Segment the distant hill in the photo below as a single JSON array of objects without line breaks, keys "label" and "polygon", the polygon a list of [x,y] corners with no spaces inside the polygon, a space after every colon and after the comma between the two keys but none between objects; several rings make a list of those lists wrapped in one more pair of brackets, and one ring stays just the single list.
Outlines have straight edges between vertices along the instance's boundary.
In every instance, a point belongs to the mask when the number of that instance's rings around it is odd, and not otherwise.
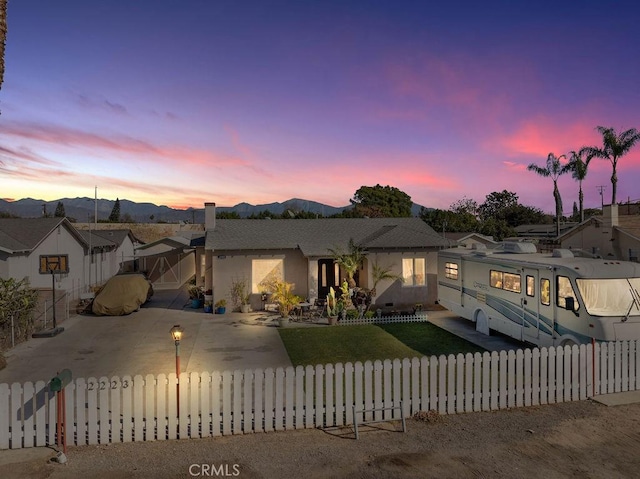
[{"label": "distant hill", "polygon": [[[79,222],[93,221],[95,202],[93,198],[84,197],[82,198],[65,198],[49,201],[28,198],[10,202],[0,199],[0,211],[25,218],[42,216],[46,207],[46,213],[53,215],[59,201],[64,205],[66,216]],[[204,223],[204,208],[175,209],[163,205],[159,206],[151,203],[137,203],[124,199],[120,199],[120,209],[121,217],[127,214],[135,221],[141,223],[154,223],[161,222],[176,223],[182,221],[192,223]],[[334,207],[313,201],[294,198],[281,203],[277,202],[268,204],[253,205],[246,203],[240,203],[232,207],[217,207],[217,212],[237,212],[241,217],[246,218],[252,214],[267,210],[276,214],[281,214],[287,210],[298,211],[305,211],[324,216],[330,216],[341,212],[351,206]],[[97,199],[98,220],[106,220],[109,216],[116,200]],[[422,206],[414,204],[411,212],[417,217]]]}]

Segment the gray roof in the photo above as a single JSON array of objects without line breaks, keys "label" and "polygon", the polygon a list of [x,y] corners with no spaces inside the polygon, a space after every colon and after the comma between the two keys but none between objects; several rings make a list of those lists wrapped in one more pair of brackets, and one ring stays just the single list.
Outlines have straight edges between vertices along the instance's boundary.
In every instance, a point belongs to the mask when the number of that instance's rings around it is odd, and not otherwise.
[{"label": "gray roof", "polygon": [[205,248],[216,251],[237,250],[277,250],[300,249],[305,256],[327,256],[329,247],[346,249],[351,238],[361,247],[371,250],[398,250],[435,248],[448,246],[449,242],[436,233],[432,228],[419,218],[325,218],[321,219],[222,220],[218,219],[214,230],[207,230]]},{"label": "gray roof", "polygon": [[109,247],[114,248],[116,247],[116,243],[108,239],[102,235],[99,235],[96,230],[92,231],[84,230],[78,230],[78,232],[87,243],[90,244],[92,249],[97,248],[105,248]]},{"label": "gray roof", "polygon": [[71,225],[66,218],[4,218],[0,219],[0,249],[12,254],[19,253],[29,252],[36,248],[54,229],[61,225],[69,230],[73,236],[77,238],[79,242],[84,243],[83,238],[79,235],[77,230]]},{"label": "gray roof", "polygon": [[124,241],[127,237],[131,237],[133,243],[136,239],[131,230],[129,229],[98,229],[93,231],[94,234],[102,237],[114,243],[120,247]]}]

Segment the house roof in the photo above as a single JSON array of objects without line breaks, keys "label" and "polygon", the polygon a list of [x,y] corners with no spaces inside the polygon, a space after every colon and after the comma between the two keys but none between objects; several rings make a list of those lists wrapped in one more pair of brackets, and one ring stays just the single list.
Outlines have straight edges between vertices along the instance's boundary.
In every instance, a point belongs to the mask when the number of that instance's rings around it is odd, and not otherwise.
[{"label": "house roof", "polygon": [[459,243],[471,238],[475,238],[476,240],[481,241],[492,244],[498,244],[492,237],[488,236],[475,232],[448,232],[444,234],[447,239],[452,240]]},{"label": "house roof", "polygon": [[92,231],[94,234],[105,238],[119,246],[121,246],[126,238],[129,236],[132,242],[139,242],[130,229],[101,229]]},{"label": "house roof", "polygon": [[185,232],[174,236],[162,238],[157,240],[137,247],[136,250],[138,256],[150,256],[172,254],[176,252],[184,252],[185,249],[189,250],[195,247],[204,245],[204,233],[200,232]]},{"label": "house roof", "polygon": [[640,215],[620,215],[618,218],[618,224],[615,228],[621,231],[640,240]]},{"label": "house roof", "polygon": [[74,227],[69,222],[66,218],[4,218],[0,219],[0,249],[10,254],[21,253],[27,253],[33,250],[48,236],[59,226],[63,226],[81,243],[85,245],[85,241]]},{"label": "house roof", "polygon": [[95,231],[82,230],[78,230],[78,232],[82,237],[87,244],[90,244],[92,249],[97,248],[102,248],[115,247],[116,243],[99,234]]},{"label": "house roof", "polygon": [[[556,237],[556,225],[555,224],[540,224],[518,225],[514,229],[519,237]],[[560,236],[578,226],[578,223],[568,222],[560,223]]]},{"label": "house roof", "polygon": [[305,256],[328,256],[328,249],[341,248],[346,250],[350,239],[363,248],[380,250],[389,249],[420,249],[449,246],[449,242],[436,233],[432,228],[419,218],[325,218],[321,219],[216,220],[215,230],[207,230],[205,248],[216,251],[235,250],[271,250],[300,249]]}]

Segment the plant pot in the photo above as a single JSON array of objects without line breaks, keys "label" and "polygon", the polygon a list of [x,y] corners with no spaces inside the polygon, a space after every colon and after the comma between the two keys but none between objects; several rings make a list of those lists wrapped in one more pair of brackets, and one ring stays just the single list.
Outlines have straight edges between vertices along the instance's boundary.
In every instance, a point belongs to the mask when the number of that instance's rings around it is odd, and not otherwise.
[{"label": "plant pot", "polygon": [[287,318],[282,318],[282,317],[278,319],[279,325],[279,327],[285,327],[288,325],[289,321],[289,319]]},{"label": "plant pot", "polygon": [[194,309],[198,309],[202,307],[203,305],[203,300],[199,299],[191,299],[191,307]]},{"label": "plant pot", "polygon": [[215,311],[216,314],[225,314],[226,311],[226,307],[217,307]]},{"label": "plant pot", "polygon": [[338,317],[336,316],[329,316],[328,319],[329,325],[336,325],[337,323]]},{"label": "plant pot", "polygon": [[212,313],[213,311],[213,307],[209,305],[205,305],[204,308],[204,312],[207,313]]},{"label": "plant pot", "polygon": [[244,313],[249,313],[250,311],[250,305],[248,304],[241,304],[240,309],[241,312]]}]

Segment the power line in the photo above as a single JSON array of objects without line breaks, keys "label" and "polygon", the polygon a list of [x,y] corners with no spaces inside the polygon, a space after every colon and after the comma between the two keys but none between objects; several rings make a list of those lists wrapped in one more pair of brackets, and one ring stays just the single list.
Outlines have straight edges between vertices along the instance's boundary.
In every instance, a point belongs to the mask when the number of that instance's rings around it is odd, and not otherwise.
[{"label": "power line", "polygon": [[600,185],[596,186],[596,190],[597,188],[601,197],[601,208],[603,208],[604,204],[603,196],[603,192],[606,187],[606,185]]}]

